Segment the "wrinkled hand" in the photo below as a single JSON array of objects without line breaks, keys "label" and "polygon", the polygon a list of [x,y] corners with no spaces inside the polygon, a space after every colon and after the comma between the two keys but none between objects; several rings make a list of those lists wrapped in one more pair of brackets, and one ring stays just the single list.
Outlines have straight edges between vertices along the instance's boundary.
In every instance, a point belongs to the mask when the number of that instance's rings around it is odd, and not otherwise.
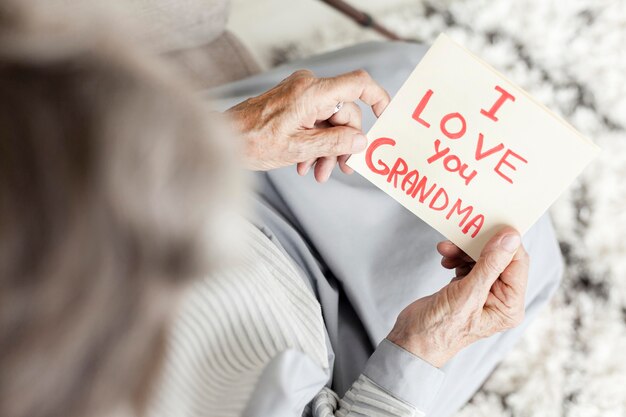
[{"label": "wrinkled hand", "polygon": [[[316,78],[311,71],[299,70],[268,91],[241,103],[226,111],[243,140],[244,161],[247,168],[255,170],[266,170],[296,164],[299,175],[305,175],[315,163],[314,176],[319,182],[327,181],[337,161],[343,173],[353,173],[345,163],[350,154],[364,151],[368,142],[361,129],[361,111],[355,101],[359,99],[372,107],[374,113],[378,118],[391,100],[386,92],[363,69],[331,78]],[[338,112],[334,112],[339,101],[345,103]]]},{"label": "wrinkled hand", "polygon": [[529,257],[521,243],[519,235],[513,228],[506,227],[493,237],[484,248],[478,261],[474,263],[470,257],[449,241],[439,243],[437,249],[443,257],[442,265],[449,269],[456,268],[456,277],[446,286],[435,294],[415,301],[401,312],[393,329],[389,335],[388,339],[437,367],[441,367],[460,350],[477,340],[511,328],[520,324],[524,317],[525,295],[528,277]]}]

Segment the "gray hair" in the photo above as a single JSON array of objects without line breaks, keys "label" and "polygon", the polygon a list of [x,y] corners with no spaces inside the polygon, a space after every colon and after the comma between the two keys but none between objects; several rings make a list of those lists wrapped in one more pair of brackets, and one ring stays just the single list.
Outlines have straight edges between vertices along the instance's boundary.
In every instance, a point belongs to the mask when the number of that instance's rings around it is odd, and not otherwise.
[{"label": "gray hair", "polygon": [[100,414],[129,401],[141,410],[162,355],[166,324],[178,292],[190,278],[206,274],[211,269],[211,254],[217,252],[220,240],[213,223],[223,201],[232,202],[238,185],[226,147],[218,138],[207,109],[193,98],[188,86],[174,78],[156,58],[145,55],[123,41],[58,24],[42,25],[11,3],[0,2],[0,236],[0,415],[4,417],[67,417]]}]

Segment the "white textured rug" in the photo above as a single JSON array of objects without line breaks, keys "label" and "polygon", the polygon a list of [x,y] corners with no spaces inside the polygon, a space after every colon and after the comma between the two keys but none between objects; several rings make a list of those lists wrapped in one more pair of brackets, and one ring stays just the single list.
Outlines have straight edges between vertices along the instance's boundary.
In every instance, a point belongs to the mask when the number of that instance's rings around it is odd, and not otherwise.
[{"label": "white textured rug", "polygon": [[[551,211],[567,264],[563,285],[551,304],[532,325],[523,340],[497,369],[482,388],[458,416],[609,417],[626,417],[626,0],[426,0],[381,14],[379,19],[404,36],[430,42],[443,30],[497,68],[601,146],[604,152],[554,206]],[[273,51],[275,63],[333,49],[373,37],[351,25],[341,28],[329,29],[276,47]]]}]

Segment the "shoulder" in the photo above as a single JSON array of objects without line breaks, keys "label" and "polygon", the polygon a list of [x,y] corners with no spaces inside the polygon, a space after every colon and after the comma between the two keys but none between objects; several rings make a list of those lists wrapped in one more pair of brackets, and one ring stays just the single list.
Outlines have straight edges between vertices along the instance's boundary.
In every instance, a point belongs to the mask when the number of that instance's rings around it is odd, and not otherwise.
[{"label": "shoulder", "polygon": [[[248,399],[252,394],[265,368],[285,351],[299,351],[321,369],[328,369],[328,362],[324,325],[319,304],[289,259],[262,233],[250,225],[246,230],[246,243],[235,263],[195,283],[184,297],[169,338],[169,348],[162,383],[157,392],[158,409],[164,410],[183,407],[200,407],[200,415],[210,415],[212,409],[229,398]],[[243,406],[248,401],[240,401],[232,406]],[[197,415],[192,411],[178,415]]]},{"label": "shoulder", "polygon": [[182,325],[190,320],[204,323],[213,322],[213,327],[204,326],[204,335],[213,343],[220,343],[223,336],[230,332],[243,332],[253,333],[259,337],[250,340],[270,338],[276,349],[266,354],[273,356],[282,348],[294,348],[307,354],[322,367],[327,367],[325,331],[320,304],[306,284],[291,260],[262,233],[252,225],[248,224],[244,228],[245,234],[244,245],[230,266],[222,268],[218,272],[195,283],[183,300],[178,322]]}]

